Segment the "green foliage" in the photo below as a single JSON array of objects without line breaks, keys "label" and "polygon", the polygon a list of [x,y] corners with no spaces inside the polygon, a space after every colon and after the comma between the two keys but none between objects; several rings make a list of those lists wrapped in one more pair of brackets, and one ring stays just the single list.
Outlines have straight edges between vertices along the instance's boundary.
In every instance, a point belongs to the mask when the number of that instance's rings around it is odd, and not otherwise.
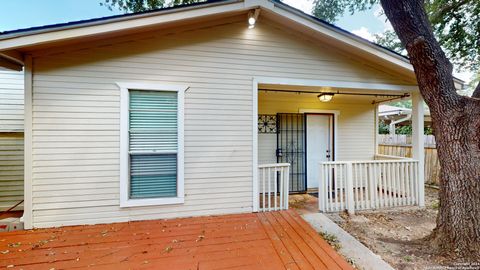
[{"label": "green foliage", "polygon": [[356,11],[360,11],[367,10],[373,7],[373,5],[377,3],[377,0],[314,0],[314,8],[312,12],[315,16],[331,23],[335,22],[344,12],[348,10],[352,14]]},{"label": "green foliage", "polygon": [[[436,37],[448,56],[455,65],[471,70],[477,70],[480,58],[480,16],[480,0],[424,0],[425,7]],[[313,14],[318,17],[326,20],[330,22],[334,22],[347,11],[351,13],[369,9],[379,2],[378,0],[316,0],[314,3]],[[390,31],[378,36],[377,40],[380,44],[398,52],[402,52],[403,48],[394,31]]]},{"label": "green foliage", "polygon": [[448,57],[453,60],[454,64],[465,66],[472,70],[478,69],[480,54],[480,1],[476,0],[427,0],[425,6],[437,38],[446,52]]},{"label": "green foliage", "polygon": [[103,0],[105,1],[99,4],[107,7],[111,10],[116,9],[122,10],[121,11],[126,13],[131,12],[140,12],[145,11],[172,6],[195,3],[199,2],[203,2],[206,0],[175,0],[171,1],[159,0]]},{"label": "green foliage", "polygon": [[394,31],[390,30],[388,30],[383,33],[374,35],[375,39],[375,42],[398,53],[405,55],[406,55],[406,51],[400,40]]},{"label": "green foliage", "polygon": [[379,134],[389,134],[389,125],[387,124],[382,120],[380,120],[379,123]]},{"label": "green foliage", "polygon": [[412,133],[412,126],[410,125],[407,125],[403,126],[396,126],[396,134],[407,135],[411,135]]},{"label": "green foliage", "polygon": [[393,102],[389,103],[389,105],[403,108],[407,108],[412,109],[412,100],[410,99],[408,100],[400,100]]}]

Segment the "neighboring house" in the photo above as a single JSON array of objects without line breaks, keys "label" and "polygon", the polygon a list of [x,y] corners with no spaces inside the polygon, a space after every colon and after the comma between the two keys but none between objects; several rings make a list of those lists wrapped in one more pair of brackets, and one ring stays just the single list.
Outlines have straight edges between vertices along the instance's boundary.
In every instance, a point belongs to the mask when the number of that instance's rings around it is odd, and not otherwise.
[{"label": "neighboring house", "polygon": [[[385,123],[389,125],[389,130],[390,134],[395,134],[395,130],[396,126],[408,125],[410,123],[412,116],[412,109],[394,106],[383,104],[379,106],[378,111],[379,119]],[[432,123],[430,114],[430,110],[425,110],[424,117],[424,127],[432,127]]]},{"label": "neighboring house", "polygon": [[[319,162],[331,161],[341,168],[346,161],[365,160],[368,167],[376,157],[376,102],[407,95],[413,96],[414,157],[420,172],[404,177],[417,194],[413,203],[423,205],[423,150],[420,146],[423,131],[423,102],[419,94],[413,69],[406,58],[276,1],[260,0],[226,0],[113,17],[6,32],[0,35],[0,53],[3,65],[18,69],[25,66],[25,202],[24,221],[27,228],[236,213],[258,211],[263,178],[258,175],[259,164],[290,162],[289,191],[304,192],[318,187]],[[417,167],[408,167],[415,173]]]},{"label": "neighboring house", "polygon": [[[18,71],[8,71],[0,69],[0,211],[8,210],[23,200],[23,106],[23,73]],[[23,210],[23,205],[21,204],[11,210]]]},{"label": "neighboring house", "polygon": [[[0,69],[0,211],[4,211],[9,209],[21,202],[24,198],[23,191],[24,186],[23,177],[24,170],[23,163],[23,91],[23,73],[18,71],[8,71]],[[23,210],[23,205],[21,204],[11,210]]]}]

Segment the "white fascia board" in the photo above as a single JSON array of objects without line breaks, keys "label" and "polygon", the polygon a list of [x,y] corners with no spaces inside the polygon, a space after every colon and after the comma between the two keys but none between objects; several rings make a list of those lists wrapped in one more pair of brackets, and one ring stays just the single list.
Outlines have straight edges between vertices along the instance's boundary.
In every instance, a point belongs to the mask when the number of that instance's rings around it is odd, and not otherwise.
[{"label": "white fascia board", "polygon": [[9,50],[27,46],[31,46],[68,40],[78,38],[127,30],[158,25],[166,23],[215,15],[225,13],[244,10],[245,8],[243,1],[235,0],[230,1],[215,3],[191,7],[187,7],[183,9],[175,9],[144,14],[139,14],[138,16],[115,18],[111,20],[107,20],[56,28],[39,30],[36,32],[28,32],[9,35],[0,38],[0,51]]}]

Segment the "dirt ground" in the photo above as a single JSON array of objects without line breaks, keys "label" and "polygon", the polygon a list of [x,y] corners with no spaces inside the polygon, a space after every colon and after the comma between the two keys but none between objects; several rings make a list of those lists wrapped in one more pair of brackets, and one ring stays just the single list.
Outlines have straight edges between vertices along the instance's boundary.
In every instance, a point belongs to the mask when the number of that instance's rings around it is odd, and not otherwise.
[{"label": "dirt ground", "polygon": [[[331,219],[369,248],[398,270],[415,269],[480,269],[480,266],[454,264],[447,258],[435,254],[429,244],[422,239],[430,234],[433,229],[434,229],[438,206],[438,190],[427,187],[425,191],[426,205],[425,209],[419,209],[415,207],[403,208],[388,210],[361,212],[357,212],[355,216],[351,217],[346,214],[329,214]],[[309,195],[292,195],[290,199],[290,206],[301,213],[314,212],[318,211],[318,201],[316,197]]]}]

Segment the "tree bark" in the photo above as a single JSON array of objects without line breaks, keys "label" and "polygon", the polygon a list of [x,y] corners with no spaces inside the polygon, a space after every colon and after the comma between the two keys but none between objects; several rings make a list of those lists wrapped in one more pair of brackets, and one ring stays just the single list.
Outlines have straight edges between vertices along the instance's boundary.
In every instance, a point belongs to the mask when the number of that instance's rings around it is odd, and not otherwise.
[{"label": "tree bark", "polygon": [[476,87],[472,95],[473,98],[480,98],[480,82],[479,82]]},{"label": "tree bark", "polygon": [[480,259],[480,99],[461,96],[456,93],[452,72],[452,65],[436,40],[426,14],[422,0],[381,0],[384,11],[406,49],[415,72],[420,91],[430,109],[434,127],[441,170],[440,175],[440,190],[439,194],[440,206],[437,221],[437,225],[431,237],[432,242],[443,251],[452,252],[462,257],[472,259]]}]

